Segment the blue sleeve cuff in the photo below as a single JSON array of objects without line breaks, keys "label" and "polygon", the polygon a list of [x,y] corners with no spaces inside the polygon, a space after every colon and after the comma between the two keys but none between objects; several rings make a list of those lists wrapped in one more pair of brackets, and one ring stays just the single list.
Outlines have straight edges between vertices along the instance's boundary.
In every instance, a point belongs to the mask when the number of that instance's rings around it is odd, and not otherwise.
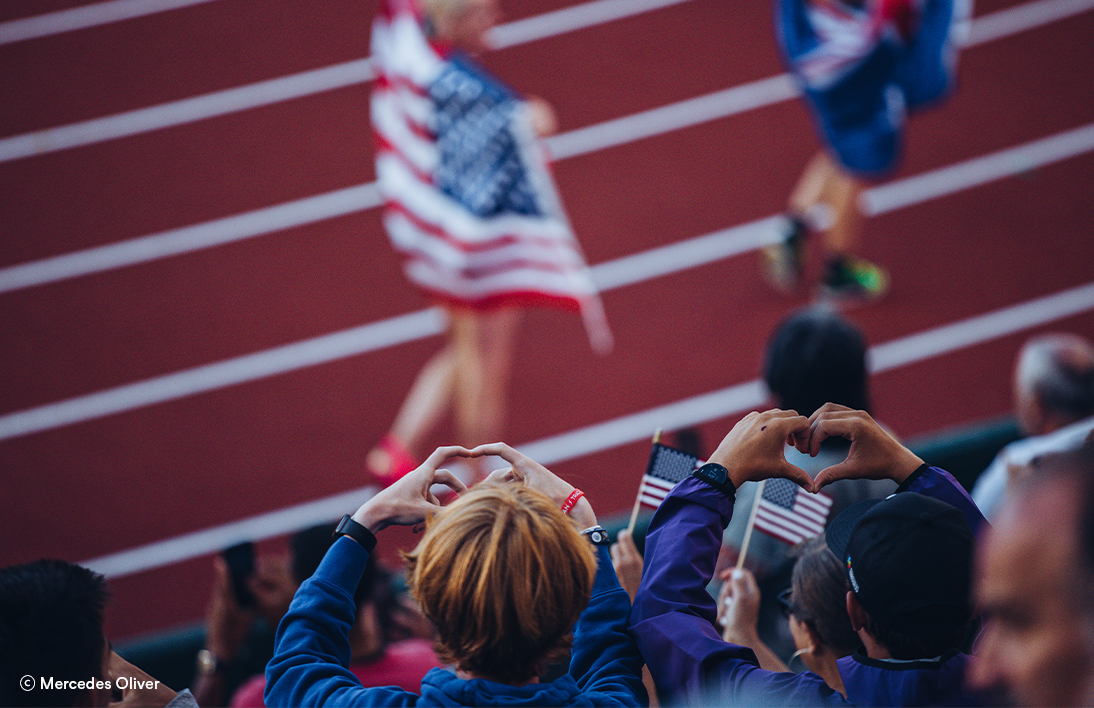
[{"label": "blue sleeve cuff", "polygon": [[352,596],[363,575],[370,554],[360,544],[348,537],[342,536],[337,539],[325,555],[313,577],[321,578],[334,585],[344,589]]}]

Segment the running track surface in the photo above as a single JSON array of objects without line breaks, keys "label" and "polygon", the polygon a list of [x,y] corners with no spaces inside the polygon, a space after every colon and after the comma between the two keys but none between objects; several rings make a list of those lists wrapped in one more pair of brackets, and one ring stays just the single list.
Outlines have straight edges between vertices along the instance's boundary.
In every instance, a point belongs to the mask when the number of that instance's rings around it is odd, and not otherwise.
[{"label": "running track surface", "polygon": [[[201,618],[211,577],[208,550],[228,540],[239,519],[266,519],[264,550],[280,550],[279,528],[352,510],[347,498],[320,512],[297,506],[370,485],[361,461],[384,431],[417,370],[439,343],[430,314],[412,316],[394,344],[259,376],[250,369],[271,349],[422,311],[430,305],[406,285],[364,187],[347,198],[361,205],[220,245],[86,274],[12,286],[19,266],[210,222],[332,192],[373,180],[364,80],[282,101],[102,140],[103,123],[92,123],[85,144],[44,150],[57,128],[242,87],[365,58],[373,2],[268,0],[261,8],[242,0],[215,0],[73,30],[0,41],[0,148],[17,150],[0,161],[2,368],[0,411],[0,565],[51,556],[92,563],[114,577],[107,629],[115,640]],[[511,394],[510,443],[527,443],[593,500],[602,515],[630,509],[653,427],[695,419],[710,450],[744,410],[760,405],[755,380],[765,339],[780,317],[809,298],[777,298],[760,283],[755,248],[767,232],[746,226],[739,254],[711,253],[673,269],[680,248],[652,258],[667,274],[635,275],[625,257],[778,214],[803,164],[818,147],[803,106],[796,100],[772,100],[756,108],[662,132],[608,147],[557,142],[556,178],[589,260],[631,273],[604,296],[618,347],[602,360],[589,351],[578,319],[555,311],[529,311],[520,340]],[[863,254],[888,266],[895,286],[885,301],[849,312],[878,349],[873,393],[877,415],[906,437],[1009,412],[1010,362],[1027,335],[1065,329],[1094,338],[1094,294],[1094,245],[1094,142],[1072,132],[1094,123],[1094,10],[1072,0],[1062,18],[979,43],[962,53],[959,93],[948,104],[914,119],[902,168],[892,182],[922,174],[943,193],[875,211]],[[779,75],[768,1],[681,0],[649,11],[500,48],[485,63],[513,84],[553,102],[569,140],[575,130]],[[1002,176],[951,189],[937,170],[1063,134],[1066,146],[1052,159],[1040,159],[1042,144],[1011,155]],[[0,7],[0,39],[31,14],[87,6],[75,0],[9,0]],[[582,4],[572,0],[503,3],[510,21]],[[173,380],[170,375],[208,365],[156,404],[125,404]],[[251,354],[237,383],[210,384],[227,360]],[[980,0],[977,18],[1024,6],[1008,0]],[[123,402],[117,413],[80,413],[87,401]],[[178,537],[177,562],[163,563],[161,541]],[[388,551],[413,537],[396,529],[381,539]],[[982,161],[967,167],[974,175],[995,169]],[[451,442],[447,425],[433,442]],[[614,425],[566,435],[610,420]]]}]

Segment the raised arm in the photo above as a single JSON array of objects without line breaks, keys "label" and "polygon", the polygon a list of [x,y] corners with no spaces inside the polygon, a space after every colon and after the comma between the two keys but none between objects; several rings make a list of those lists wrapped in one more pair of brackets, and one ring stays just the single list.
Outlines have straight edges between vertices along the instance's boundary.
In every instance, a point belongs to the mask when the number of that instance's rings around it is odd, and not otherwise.
[{"label": "raised arm", "polygon": [[789,411],[769,411],[749,414],[730,431],[704,468],[675,486],[656,512],[646,536],[645,572],[631,614],[631,629],[659,687],[678,700],[711,692],[719,702],[754,704],[776,701],[786,704],[838,704],[842,700],[816,675],[775,673],[761,669],[751,649],[723,641],[716,623],[715,601],[705,589],[713,574],[723,532],[732,515],[734,489],[745,481],[786,476],[809,490],[813,482],[806,473],[785,461],[783,449],[786,442],[808,434],[808,420]]},{"label": "raised arm", "polygon": [[364,688],[348,668],[351,653],[349,635],[356,611],[353,595],[376,540],[374,534],[389,525],[417,525],[439,506],[429,487],[436,483],[445,484],[458,493],[467,489],[453,474],[436,468],[448,457],[470,455],[463,447],[438,448],[419,468],[364,503],[352,516],[351,534],[338,539],[327,553],[314,575],[301,585],[277,631],[274,656],[267,666],[264,702],[272,708],[283,706],[383,705],[388,706],[415,705],[419,696],[396,688]]}]

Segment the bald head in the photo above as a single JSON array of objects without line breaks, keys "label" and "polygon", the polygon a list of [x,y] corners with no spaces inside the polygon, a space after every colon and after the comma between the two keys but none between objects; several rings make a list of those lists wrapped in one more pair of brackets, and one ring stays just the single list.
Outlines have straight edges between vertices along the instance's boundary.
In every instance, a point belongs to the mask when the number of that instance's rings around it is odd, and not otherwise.
[{"label": "bald head", "polygon": [[1045,434],[1094,414],[1094,345],[1083,338],[1072,334],[1050,334],[1031,339],[1023,347],[1016,366],[1014,383],[1015,407],[1020,426],[1027,435]]}]

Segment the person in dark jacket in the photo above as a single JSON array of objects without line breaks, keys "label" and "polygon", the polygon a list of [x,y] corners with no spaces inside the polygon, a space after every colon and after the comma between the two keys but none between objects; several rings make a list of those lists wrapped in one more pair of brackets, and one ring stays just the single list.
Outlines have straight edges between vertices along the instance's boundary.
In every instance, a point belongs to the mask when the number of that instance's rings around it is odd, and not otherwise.
[{"label": "person in dark jacket", "polygon": [[[274,657],[267,668],[266,706],[548,705],[552,706],[643,705],[648,699],[639,674],[643,661],[627,629],[629,598],[616,579],[606,538],[587,499],[564,480],[508,446],[497,442],[470,450],[460,447],[439,448],[418,468],[362,505],[354,514],[345,516],[336,533],[341,534],[312,577],[301,586],[278,630]],[[407,555],[409,584],[424,613],[437,626],[439,655],[451,663],[452,669],[432,669],[422,680],[420,694],[393,687],[364,689],[347,667],[350,654],[348,634],[354,615],[352,592],[376,543],[374,533],[390,525],[424,524],[427,530],[417,547]],[[498,455],[513,466],[496,472],[470,492],[450,471],[437,469],[447,458]],[[551,682],[538,679],[549,663],[563,655],[571,647],[570,672]],[[429,488],[437,483],[449,486],[460,498],[442,509]]]},{"label": "person in dark jacket", "polygon": [[[631,615],[631,629],[660,690],[676,700],[726,701],[735,705],[977,705],[982,697],[965,689],[962,683],[968,657],[958,651],[972,618],[969,587],[975,534],[984,521],[974,504],[948,473],[929,466],[878,426],[867,413],[828,403],[807,419],[789,410],[749,414],[731,430],[707,463],[673,489],[657,510],[646,537],[646,569]],[[722,532],[732,513],[734,490],[746,480],[787,477],[811,493],[841,478],[888,478],[898,483],[898,492],[885,500],[867,500],[851,507],[833,521],[826,533],[827,545],[846,568],[851,588],[847,595],[848,616],[864,647],[836,663],[846,691],[846,699],[813,672],[794,674],[763,670],[751,649],[723,641],[715,624],[716,604],[705,588],[713,573]],[[782,449],[789,439],[802,451],[817,452],[823,439],[837,435],[852,441],[846,459],[821,471],[814,480],[786,460]]]}]

